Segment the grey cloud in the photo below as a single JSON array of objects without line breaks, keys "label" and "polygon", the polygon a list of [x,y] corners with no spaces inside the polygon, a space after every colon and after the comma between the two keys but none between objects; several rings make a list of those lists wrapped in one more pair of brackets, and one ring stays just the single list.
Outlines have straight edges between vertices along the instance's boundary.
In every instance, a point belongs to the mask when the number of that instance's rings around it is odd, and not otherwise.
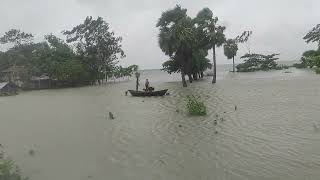
[{"label": "grey cloud", "polygon": [[[213,10],[214,14],[219,17],[221,24],[227,27],[226,33],[229,38],[233,38],[245,30],[252,30],[254,33],[251,40],[251,47],[255,52],[262,53],[276,52],[281,54],[281,60],[288,60],[298,59],[303,51],[315,47],[314,45],[307,45],[302,39],[305,33],[316,24],[320,23],[320,12],[315,8],[320,7],[320,1],[316,0],[243,0],[183,0],[179,1],[171,0],[86,0],[30,0],[26,1],[16,0],[0,0],[1,4],[0,9],[0,16],[2,19],[0,26],[0,35],[10,28],[19,28],[27,32],[31,32],[37,35],[37,39],[40,40],[44,34],[53,33],[58,34],[61,30],[70,28],[75,25],[79,24],[87,15],[97,16],[101,16],[109,23],[116,34],[123,37],[123,46],[127,56],[122,62],[122,64],[137,64],[144,68],[160,68],[162,63],[168,58],[159,49],[157,40],[158,30],[155,25],[162,12],[179,4],[188,9],[189,16],[193,16],[204,7],[208,7]],[[218,49],[218,63],[222,64],[226,63],[230,63],[223,55],[222,49]],[[241,44],[238,58],[246,52]]]}]

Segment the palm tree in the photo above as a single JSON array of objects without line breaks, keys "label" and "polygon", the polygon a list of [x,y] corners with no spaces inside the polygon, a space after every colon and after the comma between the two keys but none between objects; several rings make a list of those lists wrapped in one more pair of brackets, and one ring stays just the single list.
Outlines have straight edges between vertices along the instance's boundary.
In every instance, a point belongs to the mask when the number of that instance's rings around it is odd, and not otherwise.
[{"label": "palm tree", "polygon": [[238,46],[235,40],[233,39],[228,39],[224,45],[224,52],[225,56],[229,59],[233,59],[233,72],[235,72],[235,67],[234,58],[236,55],[238,50]]},{"label": "palm tree", "polygon": [[172,59],[177,62],[179,68],[181,72],[182,82],[184,87],[188,86],[185,80],[186,73],[189,77],[190,82],[192,82],[191,74],[192,58],[192,48],[194,40],[194,26],[192,19],[186,15],[187,10],[182,8],[178,4],[174,9],[163,12],[161,17],[158,22],[156,26],[160,28],[159,41],[159,45],[162,51]]},{"label": "palm tree", "polygon": [[226,39],[225,38],[224,32],[225,28],[224,26],[220,26],[216,23],[218,22],[218,17],[213,17],[213,13],[209,8],[205,8],[199,12],[195,20],[197,24],[198,27],[203,30],[204,35],[205,33],[206,40],[203,42],[207,43],[207,44],[209,48],[208,49],[212,48],[213,54],[213,78],[212,83],[216,83],[216,47],[218,47],[222,46]]}]

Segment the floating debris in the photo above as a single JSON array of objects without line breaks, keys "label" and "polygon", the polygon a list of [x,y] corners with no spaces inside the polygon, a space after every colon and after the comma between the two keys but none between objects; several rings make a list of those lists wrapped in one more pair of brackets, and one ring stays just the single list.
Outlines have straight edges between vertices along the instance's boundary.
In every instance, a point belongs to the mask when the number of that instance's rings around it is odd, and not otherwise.
[{"label": "floating debris", "polygon": [[179,113],[180,111],[181,110],[177,109],[176,112]]},{"label": "floating debris", "polygon": [[222,118],[219,120],[224,121],[224,118]]},{"label": "floating debris", "polygon": [[165,94],[168,96],[171,94],[169,92]]},{"label": "floating debris", "polygon": [[216,118],[220,117],[218,116],[220,115],[216,114]]},{"label": "floating debris", "polygon": [[235,105],[235,111],[237,111],[237,105]]},{"label": "floating debris", "polygon": [[35,154],[35,150],[31,149],[30,149],[28,153],[30,156],[34,156]]},{"label": "floating debris", "polygon": [[166,164],[165,161],[164,161],[160,159],[159,162],[164,165]]},{"label": "floating debris", "polygon": [[128,95],[128,91],[125,91],[125,95],[127,96]]},{"label": "floating debris", "polygon": [[216,119],[214,120],[214,124],[216,127],[218,123]]},{"label": "floating debris", "polygon": [[218,131],[215,131],[215,134],[218,134]]},{"label": "floating debris", "polygon": [[113,113],[109,112],[109,118],[111,119],[115,119]]},{"label": "floating debris", "polygon": [[223,112],[226,113],[226,111]]},{"label": "floating debris", "polygon": [[179,127],[181,128],[182,126],[180,123]]}]

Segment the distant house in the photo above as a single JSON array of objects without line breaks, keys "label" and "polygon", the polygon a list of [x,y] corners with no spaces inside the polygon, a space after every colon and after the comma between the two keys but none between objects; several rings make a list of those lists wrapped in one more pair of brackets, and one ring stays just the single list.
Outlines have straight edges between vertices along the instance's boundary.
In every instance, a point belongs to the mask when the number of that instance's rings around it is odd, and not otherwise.
[{"label": "distant house", "polygon": [[18,86],[11,82],[4,82],[0,83],[0,96],[12,95],[16,95],[18,91]]},{"label": "distant house", "polygon": [[43,75],[39,76],[33,76],[29,82],[29,89],[47,89],[51,88],[51,82],[52,84],[51,80],[52,81],[50,77],[46,75]]}]

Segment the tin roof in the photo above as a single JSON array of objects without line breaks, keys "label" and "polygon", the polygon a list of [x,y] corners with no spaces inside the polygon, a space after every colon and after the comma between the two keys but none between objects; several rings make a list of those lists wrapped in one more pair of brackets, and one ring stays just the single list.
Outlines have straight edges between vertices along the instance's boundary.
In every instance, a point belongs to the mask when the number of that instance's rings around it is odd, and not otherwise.
[{"label": "tin roof", "polygon": [[4,88],[9,82],[3,82],[1,83],[0,84],[0,89]]}]

